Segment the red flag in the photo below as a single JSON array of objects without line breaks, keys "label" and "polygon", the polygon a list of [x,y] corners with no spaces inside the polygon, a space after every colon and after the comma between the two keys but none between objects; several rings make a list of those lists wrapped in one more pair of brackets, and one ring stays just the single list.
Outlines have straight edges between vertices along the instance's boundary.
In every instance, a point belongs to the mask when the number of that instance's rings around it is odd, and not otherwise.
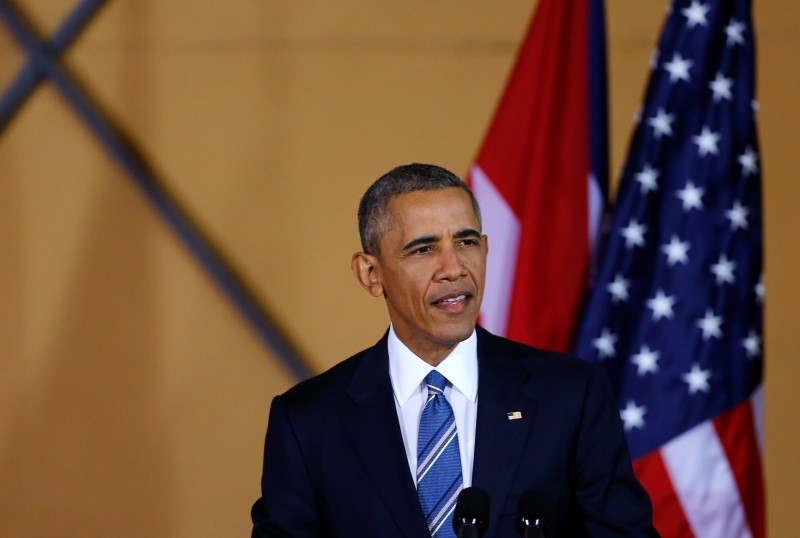
[{"label": "red flag", "polygon": [[[494,333],[543,348],[566,351],[570,346],[574,325],[585,288],[594,230],[601,214],[606,171],[605,86],[602,2],[594,0],[541,0],[521,48],[503,96],[482,147],[468,177],[481,206],[484,229],[490,240],[485,297],[480,322]],[[590,147],[597,151],[598,159],[592,159]]]}]

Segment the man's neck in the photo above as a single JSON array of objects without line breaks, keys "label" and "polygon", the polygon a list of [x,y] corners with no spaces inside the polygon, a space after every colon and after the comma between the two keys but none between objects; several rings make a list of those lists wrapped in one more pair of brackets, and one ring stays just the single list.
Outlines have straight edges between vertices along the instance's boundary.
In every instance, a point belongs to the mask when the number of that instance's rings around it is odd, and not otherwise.
[{"label": "man's neck", "polygon": [[399,341],[409,349],[412,353],[431,366],[435,368],[451,355],[451,354],[462,341],[461,340],[450,342],[443,342],[430,339],[415,340],[399,334],[392,328]]}]

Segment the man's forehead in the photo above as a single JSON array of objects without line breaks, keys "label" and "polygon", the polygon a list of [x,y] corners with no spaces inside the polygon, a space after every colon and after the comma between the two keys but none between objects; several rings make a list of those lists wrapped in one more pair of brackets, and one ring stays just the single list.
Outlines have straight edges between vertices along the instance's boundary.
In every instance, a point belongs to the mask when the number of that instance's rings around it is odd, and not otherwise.
[{"label": "man's forehead", "polygon": [[456,212],[464,209],[476,222],[478,218],[471,200],[466,191],[456,187],[443,189],[419,191],[397,194],[388,201],[388,208],[392,217],[401,219],[409,213],[426,212],[438,212],[442,214]]},{"label": "man's forehead", "polygon": [[396,247],[428,243],[457,238],[477,237],[481,235],[479,221],[468,195],[462,189],[444,189],[437,191],[422,191],[411,193],[404,193],[390,208],[386,231],[381,240],[390,240]]}]

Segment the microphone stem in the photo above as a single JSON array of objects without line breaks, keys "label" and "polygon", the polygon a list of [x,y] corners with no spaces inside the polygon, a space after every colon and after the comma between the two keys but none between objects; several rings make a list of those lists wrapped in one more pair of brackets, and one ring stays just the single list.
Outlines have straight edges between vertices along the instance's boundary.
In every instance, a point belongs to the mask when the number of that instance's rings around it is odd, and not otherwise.
[{"label": "microphone stem", "polygon": [[479,530],[476,526],[469,524],[463,524],[459,529],[457,537],[460,538],[480,538],[480,534]]},{"label": "microphone stem", "polygon": [[544,530],[538,527],[528,527],[524,529],[523,538],[546,538]]}]

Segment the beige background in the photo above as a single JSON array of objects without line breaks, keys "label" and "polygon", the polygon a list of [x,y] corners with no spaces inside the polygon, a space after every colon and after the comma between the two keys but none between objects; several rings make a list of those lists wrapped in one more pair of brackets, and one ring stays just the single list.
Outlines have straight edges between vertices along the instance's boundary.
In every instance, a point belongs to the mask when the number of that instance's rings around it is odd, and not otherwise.
[{"label": "beige background", "polygon": [[[360,289],[349,271],[349,256],[357,247],[355,212],[359,195],[372,180],[395,164],[429,160],[464,173],[479,146],[535,1],[407,0],[401,1],[119,0],[106,7],[65,59],[90,92],[140,144],[168,185],[221,246],[318,372],[377,339],[387,324],[383,306]],[[258,496],[261,450],[269,400],[294,382],[277,363],[51,86],[41,87],[0,140],[0,536],[246,536],[251,502]],[[797,527],[800,499],[798,362],[798,333],[794,320],[800,292],[797,280],[800,184],[796,179],[800,84],[800,11],[793,0],[758,2],[760,124],[766,212],[767,317],[766,450],[770,536],[790,536]],[[608,0],[608,18],[614,175],[621,164],[664,13],[666,1]],[[52,32],[76,0],[24,0],[19,3],[43,31]],[[0,89],[8,85],[25,58],[4,30],[0,30]]]}]

